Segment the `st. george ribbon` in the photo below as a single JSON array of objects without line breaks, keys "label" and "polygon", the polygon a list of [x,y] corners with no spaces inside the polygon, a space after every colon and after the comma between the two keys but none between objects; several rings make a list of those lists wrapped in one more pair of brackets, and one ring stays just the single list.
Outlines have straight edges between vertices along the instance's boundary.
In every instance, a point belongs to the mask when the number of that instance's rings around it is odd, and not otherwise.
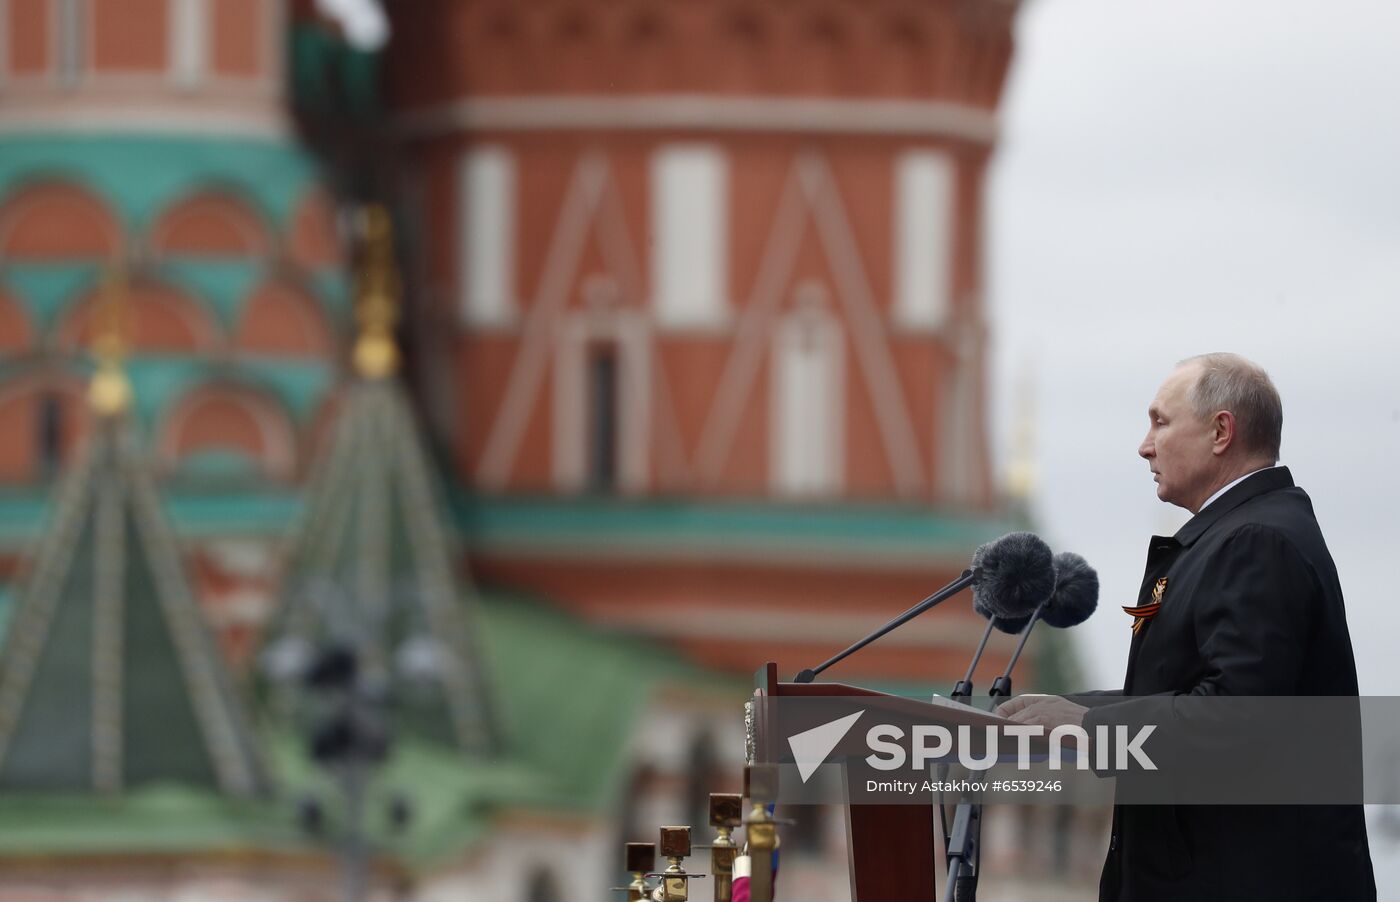
[{"label": "st. george ribbon", "polygon": [[1053,557],[1054,587],[1049,597],[1037,605],[1017,610],[1002,604],[994,605],[974,596],[974,609],[989,621],[964,679],[958,683],[952,697],[965,699],[971,696],[973,690],[972,677],[993,628],[1021,637],[1003,673],[995,679],[989,691],[990,697],[1009,697],[1011,690],[1010,675],[1019,658],[1036,623],[1042,621],[1055,628],[1068,628],[1083,622],[1096,610],[1099,591],[1097,572],[1079,555],[1072,552],[1061,552]]},{"label": "st. george ribbon", "polygon": [[1032,533],[1018,532],[1009,534],[979,547],[974,554],[971,567],[963,572],[959,577],[851,646],[814,668],[803,670],[794,677],[794,683],[811,683],[818,674],[874,641],[968,587],[972,587],[975,609],[993,612],[998,619],[1028,621],[1041,609],[1054,590],[1056,581],[1052,552],[1044,541]]}]

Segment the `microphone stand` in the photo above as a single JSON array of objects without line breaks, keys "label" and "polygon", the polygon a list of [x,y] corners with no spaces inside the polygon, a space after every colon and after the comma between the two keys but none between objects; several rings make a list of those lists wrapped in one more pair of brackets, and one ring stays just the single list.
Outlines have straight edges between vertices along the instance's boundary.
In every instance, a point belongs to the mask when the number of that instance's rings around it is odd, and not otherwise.
[{"label": "microphone stand", "polygon": [[[973,690],[973,677],[996,623],[996,616],[990,616],[986,627],[973,656],[965,677],[956,683],[950,698],[954,701],[964,701],[971,697]],[[945,844],[945,859],[950,853],[950,835],[946,809],[943,803],[943,793],[940,788],[938,807],[940,823]],[[949,767],[946,763],[938,765],[938,783],[943,783],[947,776]]]},{"label": "microphone stand", "polygon": [[1011,674],[1019,659],[1027,643],[1031,630],[1040,619],[1044,608],[1042,603],[1033,613],[1030,619],[1021,633],[1017,644],[1003,674],[995,679],[989,691],[989,697],[993,700],[1000,698],[1009,698],[1012,692]]},{"label": "microphone stand", "polygon": [[879,638],[956,594],[976,581],[976,572],[972,569],[967,569],[956,579],[890,621],[869,635],[814,668],[801,671],[793,679],[793,683],[811,683],[817,675]]},{"label": "microphone stand", "polygon": [[[981,804],[963,802],[958,805],[951,834],[947,830],[946,815],[940,801],[939,810],[943,821],[948,869],[945,902],[974,902],[976,889],[977,848],[980,840]],[[976,570],[968,568],[956,579],[896,617],[872,633],[815,667],[801,671],[793,679],[794,684],[812,683],[817,675],[895,629],[973,584],[977,578]],[[964,701],[971,697],[973,673],[987,645],[995,621],[993,617],[989,622],[965,678],[955,685],[953,700]],[[991,696],[1010,693],[1010,672],[1024,647],[1031,628],[1038,619],[1044,603],[1036,610],[1022,632],[1020,641],[1005,674],[994,681]],[[965,865],[969,869],[967,874],[959,875]]]},{"label": "microphone stand", "polygon": [[973,676],[987,645],[991,634],[996,624],[996,616],[990,617],[964,678],[955,685],[951,697],[954,701],[962,701],[971,697],[973,690]]},{"label": "microphone stand", "polygon": [[[982,803],[965,801],[959,803],[955,811],[952,829],[948,833],[945,822],[945,844],[947,873],[944,902],[975,902],[976,897],[982,816]],[[1040,619],[1045,603],[1041,603],[1033,613],[1020,634],[1018,643],[1003,674],[997,677],[989,690],[989,699],[993,706],[998,698],[1008,698],[1012,691],[1011,673],[1025,647],[1032,628]],[[972,688],[970,667],[967,677],[954,689],[954,698],[960,700],[970,697]],[[990,622],[974,657],[973,668],[979,660],[994,623]],[[945,769],[939,776],[946,775],[946,765],[940,765]],[[967,694],[959,698],[963,690]]]},{"label": "microphone stand", "polygon": [[[806,684],[813,682],[817,675],[895,629],[975,583],[977,576],[976,570],[970,568],[964,570],[960,576],[868,635],[817,666],[800,672],[793,678],[793,683]],[[989,638],[985,634],[976,654],[979,658]],[[944,832],[946,837],[946,817],[940,804],[940,816],[944,817]],[[971,670],[967,678],[971,680]]]}]

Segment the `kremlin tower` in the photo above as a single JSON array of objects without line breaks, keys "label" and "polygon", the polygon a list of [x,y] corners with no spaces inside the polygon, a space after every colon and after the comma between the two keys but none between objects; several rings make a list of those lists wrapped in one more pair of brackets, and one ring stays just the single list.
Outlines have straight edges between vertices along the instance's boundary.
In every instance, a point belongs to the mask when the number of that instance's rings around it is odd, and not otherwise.
[{"label": "kremlin tower", "polygon": [[[405,214],[414,241],[414,324],[423,402],[466,495],[459,509],[476,573],[487,582],[531,589],[591,621],[653,637],[712,665],[749,673],[767,659],[794,671],[817,662],[960,573],[975,547],[1011,526],[993,492],[985,423],[986,326],[981,212],[1016,4],[1007,2],[630,2],[429,0],[393,6],[386,70]],[[981,624],[950,605],[838,668],[839,674],[924,683],[956,681]]]}]

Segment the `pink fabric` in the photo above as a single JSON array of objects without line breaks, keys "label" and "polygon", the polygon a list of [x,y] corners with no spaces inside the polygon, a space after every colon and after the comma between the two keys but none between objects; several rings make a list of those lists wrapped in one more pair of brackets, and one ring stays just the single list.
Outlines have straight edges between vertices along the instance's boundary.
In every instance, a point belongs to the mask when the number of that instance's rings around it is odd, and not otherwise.
[{"label": "pink fabric", "polygon": [[735,859],[732,872],[733,876],[731,895],[731,902],[750,902],[750,867],[751,859],[747,856],[740,856]]}]

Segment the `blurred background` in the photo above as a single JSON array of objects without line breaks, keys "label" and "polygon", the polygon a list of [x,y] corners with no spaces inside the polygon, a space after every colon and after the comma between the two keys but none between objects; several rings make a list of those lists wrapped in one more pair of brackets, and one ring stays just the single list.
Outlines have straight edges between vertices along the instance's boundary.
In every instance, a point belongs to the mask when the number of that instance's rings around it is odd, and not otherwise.
[{"label": "blurred background", "polygon": [[[1311,493],[1344,581],[1363,693],[1394,692],[1387,562],[1400,486],[1385,466],[1400,453],[1392,304],[1400,285],[1400,123],[1391,111],[1400,10],[1380,0],[1339,4],[975,0],[607,3],[584,0],[0,0],[0,899],[618,899],[624,841],[654,841],[660,824],[687,824],[706,842],[707,793],[740,790],[744,702],[764,661],[786,676],[825,658],[959,574],[979,543],[1021,527],[1086,556],[1102,576],[1102,609],[1074,634],[1038,633],[1017,670],[1018,691],[1059,691],[1120,681],[1146,537],[1179,527],[1187,514],[1158,503],[1137,449],[1154,389],[1179,358],[1216,349],[1243,352],[1272,371],[1288,410],[1282,459]],[[984,898],[1094,899],[1108,812],[997,809],[987,815]],[[917,697],[950,690],[984,626],[965,601],[946,604],[829,671],[828,678]],[[781,895],[849,899],[843,812],[800,807],[784,813]],[[1382,894],[1400,866],[1394,822],[1375,810],[1371,840]],[[1005,665],[1012,641],[997,635],[978,675],[982,688]]]}]

